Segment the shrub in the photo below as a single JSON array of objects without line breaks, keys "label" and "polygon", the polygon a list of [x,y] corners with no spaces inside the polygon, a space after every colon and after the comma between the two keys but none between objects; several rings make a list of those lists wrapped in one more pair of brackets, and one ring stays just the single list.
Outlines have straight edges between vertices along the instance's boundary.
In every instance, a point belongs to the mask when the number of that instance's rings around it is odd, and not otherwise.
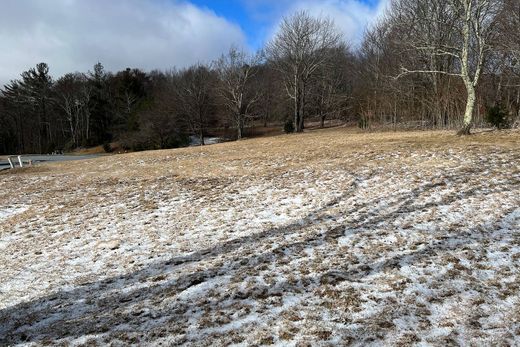
[{"label": "shrub", "polygon": [[63,148],[65,152],[70,152],[76,148],[76,147],[75,143],[71,140],[66,143],[65,144]]},{"label": "shrub", "polygon": [[163,149],[178,148],[185,147],[189,146],[190,140],[190,139],[189,135],[188,135],[180,133],[178,134],[173,134],[167,137],[162,143],[158,144],[158,149]]},{"label": "shrub", "polygon": [[487,109],[486,118],[486,119],[490,124],[499,129],[508,128],[509,126],[506,112],[502,109],[500,105],[496,105]]},{"label": "shrub", "polygon": [[362,115],[360,117],[359,115],[358,127],[362,129],[366,129],[369,128],[369,121],[367,117]]},{"label": "shrub", "polygon": [[113,150],[111,145],[110,142],[104,142],[103,145],[103,150],[107,153],[111,153]]},{"label": "shrub", "polygon": [[137,152],[139,151],[143,151],[152,149],[156,149],[153,143],[146,138],[142,137],[137,132],[132,134],[126,134],[122,135],[119,141],[123,149]]},{"label": "shrub", "polygon": [[54,153],[56,151],[57,147],[55,143],[51,143],[47,146],[46,153]]},{"label": "shrub", "polygon": [[291,119],[287,119],[284,125],[284,132],[288,134],[291,133],[293,133],[295,130],[294,124],[292,120]]},{"label": "shrub", "polygon": [[147,139],[143,139],[139,138],[134,141],[130,144],[130,150],[134,151],[135,152],[151,150],[156,149],[154,145],[151,141]]}]

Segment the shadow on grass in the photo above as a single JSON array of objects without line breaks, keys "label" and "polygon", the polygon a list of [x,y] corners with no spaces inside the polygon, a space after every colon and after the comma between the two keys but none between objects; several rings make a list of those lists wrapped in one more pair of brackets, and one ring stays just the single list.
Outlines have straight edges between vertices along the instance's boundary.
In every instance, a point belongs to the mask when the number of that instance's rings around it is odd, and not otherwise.
[{"label": "shadow on grass", "polygon": [[[77,339],[85,336],[108,333],[109,337],[124,339],[123,335],[130,334],[134,338],[123,342],[136,343],[142,339],[151,340],[168,335],[183,335],[190,324],[189,320],[201,309],[196,303],[179,299],[177,295],[190,288],[220,277],[238,277],[249,274],[257,274],[268,264],[276,268],[287,263],[288,254],[292,261],[302,258],[304,249],[333,242],[352,229],[369,231],[381,223],[391,223],[401,215],[423,210],[438,205],[432,202],[419,205],[412,204],[419,195],[429,193],[444,184],[428,183],[411,192],[395,196],[392,212],[379,213],[367,209],[377,203],[375,199],[341,210],[340,215],[349,215],[364,209],[368,210],[347,224],[340,224],[323,231],[318,226],[334,217],[329,212],[354,194],[358,187],[355,183],[350,190],[304,218],[289,225],[238,238],[194,253],[188,256],[174,257],[166,261],[153,264],[139,271],[86,284],[0,310],[0,345],[23,343],[51,344],[57,340],[65,338]],[[404,261],[411,262],[479,240],[481,236],[468,230],[413,252],[395,255],[384,259],[380,258],[368,264],[346,264],[340,268],[332,268],[320,273],[300,277],[297,285],[290,283],[276,284],[285,292],[277,296],[299,291],[302,285],[309,294],[321,285],[347,281],[361,281],[366,276],[397,266]],[[227,293],[216,303],[206,302],[206,310],[217,310],[224,300],[246,301],[252,299],[235,290]],[[477,188],[466,192],[464,197],[477,196],[488,193]],[[266,288],[256,299],[261,300],[274,294],[272,288]],[[451,204],[461,197],[454,194],[444,200],[442,204]],[[208,264],[230,253],[235,253],[223,263]],[[189,272],[189,265],[210,264],[194,272]],[[162,281],[156,279],[173,273],[177,275],[175,279]],[[456,184],[459,178],[454,174],[444,179]],[[292,236],[292,241],[276,244],[280,238]],[[274,244],[267,251],[260,246]],[[186,342],[181,339],[174,343]]]}]

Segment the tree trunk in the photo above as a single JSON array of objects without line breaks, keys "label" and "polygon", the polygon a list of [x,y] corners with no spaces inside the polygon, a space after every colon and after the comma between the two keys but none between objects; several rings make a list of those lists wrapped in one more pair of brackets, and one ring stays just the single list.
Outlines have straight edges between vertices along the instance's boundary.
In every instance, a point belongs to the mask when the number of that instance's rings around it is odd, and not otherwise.
[{"label": "tree trunk", "polygon": [[297,74],[295,74],[294,77],[294,127],[297,131],[299,123],[300,113],[300,105],[299,98],[300,98],[298,82]]},{"label": "tree trunk", "polygon": [[199,106],[199,112],[198,116],[199,124],[199,130],[200,146],[204,146],[205,145],[204,138],[204,125],[203,116],[203,112]]},{"label": "tree trunk", "polygon": [[[47,152],[49,148],[48,144],[49,144],[48,138],[49,134],[48,127],[47,130],[44,126],[43,131],[44,133],[42,142],[45,144],[44,148],[46,152]],[[42,101],[42,121],[47,127],[47,115],[45,98],[43,98]],[[44,139],[45,141],[47,137],[47,142],[43,142]]]},{"label": "tree trunk", "polygon": [[39,154],[41,154],[43,153],[42,142],[42,131],[41,127],[42,123],[41,116],[41,112],[38,112],[38,150]]},{"label": "tree trunk", "polygon": [[[297,132],[303,132],[304,128],[304,118],[303,111],[302,111],[300,116],[298,128]],[[302,108],[303,110],[303,107]]]},{"label": "tree trunk", "polygon": [[467,100],[465,112],[463,122],[463,127],[459,130],[458,135],[470,135],[470,131],[472,126],[473,118],[473,114],[475,106],[476,98],[476,94],[475,89],[471,83],[466,83],[467,93]]},{"label": "tree trunk", "polygon": [[204,135],[202,127],[199,132],[200,146],[204,146],[205,144],[204,139]]},{"label": "tree trunk", "polygon": [[71,138],[72,142],[73,143],[76,148],[77,146],[76,131],[75,133],[72,117],[72,115],[69,115],[69,122],[71,134]]},{"label": "tree trunk", "polygon": [[467,91],[467,99],[466,108],[464,116],[462,128],[459,130],[458,135],[469,135],[471,129],[476,98],[475,87],[478,81],[478,77],[480,73],[481,61],[479,61],[473,81],[470,76],[470,71],[469,67],[470,63],[469,53],[470,49],[471,15],[472,2],[464,2],[465,16],[466,16],[463,29],[463,38],[464,42],[461,59],[461,76]]},{"label": "tree trunk", "polygon": [[297,132],[303,132],[304,130],[305,107],[305,92],[306,94],[305,82],[303,82],[302,85],[302,87],[300,91],[301,95],[300,100],[300,117],[299,124]]},{"label": "tree trunk", "polygon": [[300,122],[301,116],[300,111],[300,96],[299,93],[295,99],[295,107],[294,124],[296,132],[300,132]]},{"label": "tree trunk", "polygon": [[242,115],[240,115],[238,119],[237,126],[237,139],[239,140],[243,138],[243,128],[244,128]]},{"label": "tree trunk", "polygon": [[85,138],[88,142],[88,140],[90,136],[89,132],[90,130],[90,115],[91,114],[87,113],[86,118],[86,123],[85,127],[86,126],[85,134]]}]

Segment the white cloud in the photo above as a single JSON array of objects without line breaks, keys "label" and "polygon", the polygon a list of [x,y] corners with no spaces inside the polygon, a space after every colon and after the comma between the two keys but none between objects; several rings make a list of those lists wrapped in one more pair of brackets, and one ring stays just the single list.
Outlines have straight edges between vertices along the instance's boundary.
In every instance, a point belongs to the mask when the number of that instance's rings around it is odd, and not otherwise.
[{"label": "white cloud", "polygon": [[[262,0],[260,1],[265,7],[267,3],[271,3],[278,9],[284,7],[283,11],[279,11],[279,18],[290,15],[296,11],[301,10],[306,10],[314,16],[322,16],[331,18],[342,32],[346,41],[355,45],[361,42],[365,29],[376,22],[385,12],[391,0],[380,0],[374,1],[378,4],[370,4],[365,1],[359,0],[306,0],[296,1],[280,0],[276,1],[272,0]],[[274,36],[279,25],[279,21],[274,23],[269,36]],[[255,8],[251,0],[245,0],[249,2],[250,8]]]},{"label": "white cloud", "polygon": [[3,49],[0,55],[0,82],[4,83],[11,79],[18,77],[21,72],[42,61],[48,63],[54,76],[58,76],[67,72],[90,70],[96,62],[101,61],[108,70],[116,70],[128,67],[137,67],[147,70],[159,68],[166,69],[176,66],[185,66],[198,62],[206,62],[216,58],[233,44],[241,46],[245,45],[246,39],[240,27],[206,9],[199,8],[187,2],[168,0],[28,0],[3,0],[0,15],[0,45]]}]

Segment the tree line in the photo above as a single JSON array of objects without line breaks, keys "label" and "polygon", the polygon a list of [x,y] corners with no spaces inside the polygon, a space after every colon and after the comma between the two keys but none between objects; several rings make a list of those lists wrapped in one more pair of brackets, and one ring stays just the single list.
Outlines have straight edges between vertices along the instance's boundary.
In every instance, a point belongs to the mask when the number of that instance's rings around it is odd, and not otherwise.
[{"label": "tree line", "polygon": [[234,47],[211,64],[199,63],[187,68],[148,72],[130,68],[114,73],[105,71],[100,62],[87,73],[69,73],[55,80],[51,77],[48,64],[40,63],[3,87],[0,94],[0,153],[43,153],[104,144],[110,150],[109,142],[117,141],[124,148],[135,150],[178,147],[187,145],[196,137],[202,146],[207,136],[224,136],[240,140],[254,126],[283,126],[286,131],[301,132],[310,124],[324,127],[326,119],[338,119],[365,129],[386,128],[457,129],[461,135],[469,134],[472,127],[488,125],[499,127],[517,126],[520,120],[520,4],[517,0],[393,0],[384,16],[366,31],[360,45],[352,46],[345,42],[333,21],[301,11],[283,19],[276,36],[254,55]]}]

